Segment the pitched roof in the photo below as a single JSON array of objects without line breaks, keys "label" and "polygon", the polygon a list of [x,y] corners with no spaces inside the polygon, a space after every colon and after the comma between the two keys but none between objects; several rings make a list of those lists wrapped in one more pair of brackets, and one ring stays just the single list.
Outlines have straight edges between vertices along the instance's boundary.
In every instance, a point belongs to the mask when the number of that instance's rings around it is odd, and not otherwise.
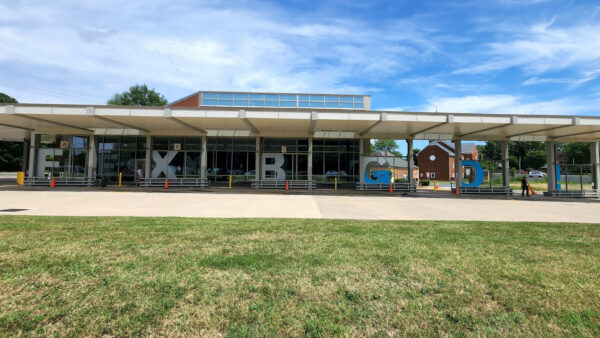
[{"label": "pitched roof", "polygon": [[[431,141],[423,150],[428,147],[431,146],[436,146],[447,152],[448,154],[453,155],[454,155],[455,150],[455,146],[454,142],[447,140],[438,140],[434,141]],[[474,147],[476,146],[475,143],[470,142],[468,143],[462,143],[461,152],[463,154],[472,154],[473,152]]]}]

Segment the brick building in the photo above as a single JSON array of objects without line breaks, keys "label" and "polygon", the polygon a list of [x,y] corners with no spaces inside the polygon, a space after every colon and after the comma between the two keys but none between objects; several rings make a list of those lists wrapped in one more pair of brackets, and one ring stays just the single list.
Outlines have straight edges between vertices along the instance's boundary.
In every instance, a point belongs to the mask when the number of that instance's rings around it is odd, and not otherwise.
[{"label": "brick building", "polygon": [[[422,180],[432,179],[446,181],[455,180],[455,173],[454,158],[455,146],[453,142],[449,141],[431,141],[426,147],[417,154],[417,160],[420,170],[419,179]],[[461,159],[466,160],[478,160],[478,152],[475,143],[462,143],[462,150]]]}]

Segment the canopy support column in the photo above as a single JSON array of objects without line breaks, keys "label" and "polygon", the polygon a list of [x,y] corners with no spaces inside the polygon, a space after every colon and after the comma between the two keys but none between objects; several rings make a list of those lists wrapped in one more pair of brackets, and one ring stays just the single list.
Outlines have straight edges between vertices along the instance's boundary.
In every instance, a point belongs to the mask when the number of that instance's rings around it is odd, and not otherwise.
[{"label": "canopy support column", "polygon": [[308,140],[308,150],[307,163],[307,179],[308,181],[312,181],[313,167],[313,139],[311,136]]},{"label": "canopy support column", "polygon": [[257,136],[256,138],[256,142],[255,163],[255,180],[260,180],[262,179],[261,164],[261,140],[259,136]]},{"label": "canopy support column", "polygon": [[90,135],[89,137],[88,144],[88,153],[87,174],[88,178],[95,178],[97,174],[97,159],[96,140],[94,135]]},{"label": "canopy support column", "polygon": [[407,167],[408,171],[407,175],[409,184],[409,189],[414,182],[414,176],[413,171],[414,171],[413,150],[413,139],[406,139],[407,145],[407,161],[408,165]]},{"label": "canopy support column", "polygon": [[28,139],[24,139],[23,146],[23,151],[22,155],[23,159],[21,165],[21,170],[22,172],[26,172],[28,163],[29,148],[30,140]]},{"label": "canopy support column", "polygon": [[592,169],[593,189],[600,191],[600,157],[599,144],[597,140],[590,143],[590,157],[592,165]]},{"label": "canopy support column", "polygon": [[454,164],[454,168],[456,187],[459,191],[460,193],[460,187],[462,187],[462,176],[463,178],[462,169],[462,161],[461,157],[462,153],[462,141],[461,139],[458,139],[454,140],[455,145]]},{"label": "canopy support column", "polygon": [[202,137],[201,158],[200,171],[201,169],[200,178],[203,179],[207,179],[207,138],[204,134]]},{"label": "canopy support column", "polygon": [[152,138],[149,134],[146,137],[146,148],[145,169],[145,179],[149,179],[151,175],[151,162],[152,150],[151,152],[152,146]]},{"label": "canopy support column", "polygon": [[508,188],[510,185],[509,159],[509,146],[508,141],[502,141],[500,142],[501,150],[502,172],[503,186]]},{"label": "canopy support column", "polygon": [[35,177],[36,173],[35,166],[36,151],[37,141],[37,136],[35,132],[31,130],[31,133],[29,145],[29,155],[28,176],[31,177]]},{"label": "canopy support column", "polygon": [[359,174],[359,182],[361,185],[365,183],[365,174],[363,171],[363,161],[365,161],[365,157],[370,155],[370,139],[366,138],[360,138],[359,141],[360,169],[361,167]]},{"label": "canopy support column", "polygon": [[551,194],[556,190],[556,169],[555,164],[556,166],[555,155],[555,145],[554,141],[546,141],[546,146],[547,168],[547,177],[548,193]]}]

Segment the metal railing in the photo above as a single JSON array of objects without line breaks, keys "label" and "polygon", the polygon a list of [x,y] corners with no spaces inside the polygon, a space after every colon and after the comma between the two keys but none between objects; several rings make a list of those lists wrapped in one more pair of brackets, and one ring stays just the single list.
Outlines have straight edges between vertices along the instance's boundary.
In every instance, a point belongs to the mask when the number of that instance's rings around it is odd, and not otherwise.
[{"label": "metal railing", "polygon": [[393,191],[404,192],[416,192],[416,185],[408,183],[391,183],[393,184],[387,183],[356,183],[356,190],[361,191],[389,191],[391,184]]},{"label": "metal railing", "polygon": [[[196,178],[168,178],[169,187],[192,187],[207,188],[210,186],[210,182],[208,179]],[[165,178],[144,178],[140,180],[140,186],[145,187],[164,187],[166,183],[167,179]]]},{"label": "metal railing", "polygon": [[[96,179],[88,177],[54,177],[55,185],[66,186],[96,186]],[[28,177],[25,181],[25,185],[36,186],[50,186],[52,182],[52,177]]]},{"label": "metal railing", "polygon": [[556,197],[581,198],[600,198],[600,190],[596,189],[590,190],[556,190],[543,193],[547,196]]},{"label": "metal railing", "polygon": [[[459,191],[462,194],[497,194],[512,195],[513,191],[510,187],[461,187]],[[455,192],[455,188],[453,188],[452,191]]]},{"label": "metal railing", "polygon": [[251,184],[252,189],[286,189],[286,185],[288,189],[304,189],[311,190],[316,189],[316,185],[314,181],[302,180],[277,181],[274,180],[254,180]]}]

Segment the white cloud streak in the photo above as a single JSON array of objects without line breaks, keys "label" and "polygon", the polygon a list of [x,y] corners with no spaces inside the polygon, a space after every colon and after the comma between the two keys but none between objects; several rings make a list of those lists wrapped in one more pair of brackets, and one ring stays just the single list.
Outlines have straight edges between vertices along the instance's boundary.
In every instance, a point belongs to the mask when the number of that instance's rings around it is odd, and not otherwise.
[{"label": "white cloud streak", "polygon": [[[269,6],[259,6],[261,10],[239,8],[234,10],[208,4],[185,3],[187,10],[177,12],[177,4],[164,1],[129,3],[124,6],[109,2],[101,6],[85,3],[77,4],[77,11],[57,10],[60,6],[41,1],[0,6],[0,43],[4,48],[0,53],[0,63],[5,64],[32,65],[41,69],[55,69],[63,75],[61,80],[79,83],[83,88],[79,89],[80,95],[90,95],[94,97],[121,90],[134,83],[146,82],[165,89],[167,95],[177,92],[171,99],[202,89],[360,93],[375,90],[351,78],[367,78],[374,82],[401,73],[440,49],[419,23],[408,20],[384,22],[376,30],[357,20],[316,18],[299,20]],[[41,73],[28,75],[48,82],[48,77]],[[159,10],[163,7],[176,12],[164,14]],[[98,20],[98,15],[105,15],[108,19]],[[73,3],[64,2],[62,8],[67,7]],[[36,20],[36,25],[30,25],[32,17]],[[147,17],[141,13],[150,13]]]},{"label": "white cloud streak", "polygon": [[423,108],[424,111],[454,112],[459,113],[479,113],[502,114],[532,114],[555,115],[572,115],[574,114],[587,115],[597,110],[596,105],[591,102],[581,102],[574,98],[568,98],[545,101],[536,101],[523,97],[511,95],[474,95],[476,96],[452,97],[445,97],[432,99]]}]

